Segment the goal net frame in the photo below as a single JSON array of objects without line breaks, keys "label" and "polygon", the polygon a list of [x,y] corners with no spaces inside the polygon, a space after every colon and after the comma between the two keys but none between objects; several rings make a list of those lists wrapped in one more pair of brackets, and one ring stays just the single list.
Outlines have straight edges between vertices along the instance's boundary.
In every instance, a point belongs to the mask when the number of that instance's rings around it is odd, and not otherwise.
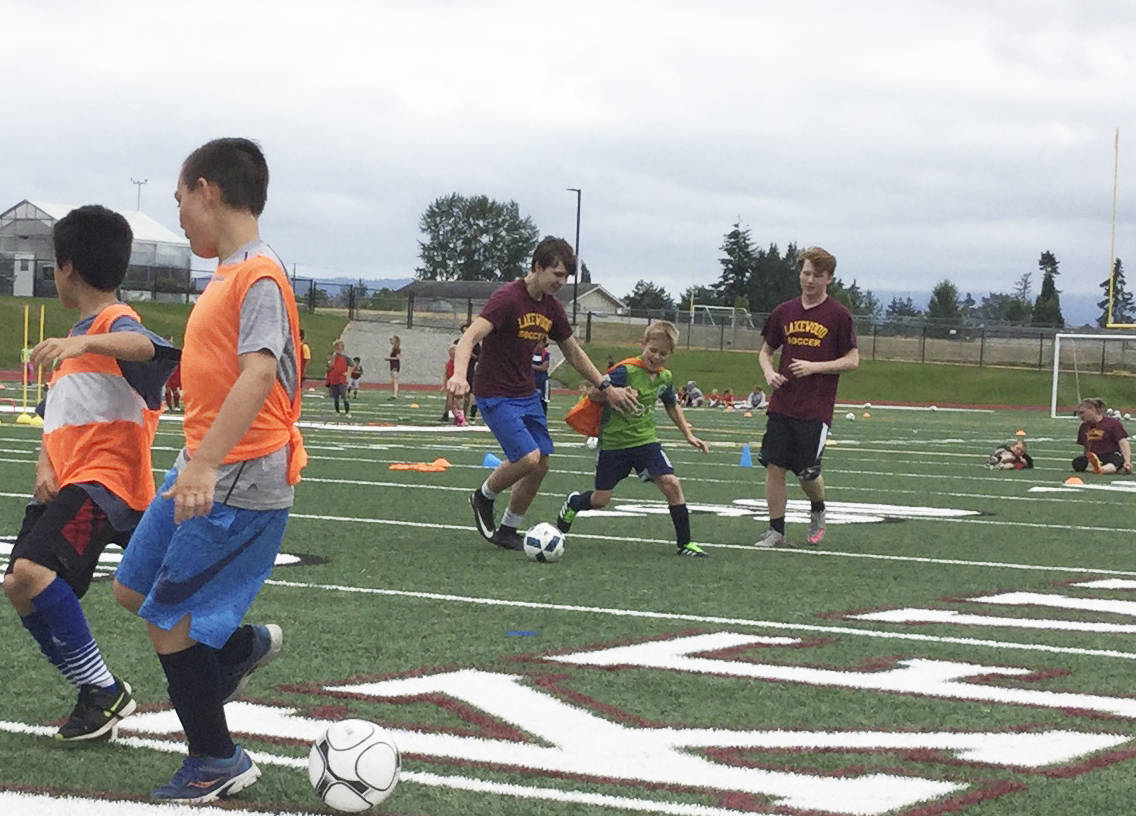
[{"label": "goal net frame", "polygon": [[[1059,418],[1058,409],[1058,383],[1061,372],[1061,348],[1063,341],[1089,340],[1098,342],[1121,341],[1130,341],[1136,344],[1136,334],[1095,334],[1073,333],[1056,333],[1054,336],[1050,418]],[[1079,375],[1079,366],[1074,345],[1074,364],[1073,373],[1075,377]]]},{"label": "goal net frame", "polygon": [[731,306],[724,306],[694,303],[691,307],[690,316],[690,325],[692,326],[696,324],[695,316],[700,312],[706,316],[706,325],[718,326],[719,322],[714,319],[714,315],[719,315],[721,319],[725,319],[727,326],[738,327],[756,328],[753,324],[752,315],[748,310],[741,307]]}]

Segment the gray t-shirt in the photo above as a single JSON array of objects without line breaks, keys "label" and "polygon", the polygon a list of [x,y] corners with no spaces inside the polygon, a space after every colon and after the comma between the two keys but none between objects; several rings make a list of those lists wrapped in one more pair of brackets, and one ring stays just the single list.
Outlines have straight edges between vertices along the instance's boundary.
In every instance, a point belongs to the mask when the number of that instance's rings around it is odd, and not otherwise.
[{"label": "gray t-shirt", "polygon": [[[250,287],[241,307],[237,355],[262,351],[272,354],[277,361],[277,378],[291,399],[299,388],[295,349],[282,291],[273,279],[263,278]],[[279,450],[258,458],[220,466],[213,501],[244,509],[263,510],[290,508],[294,501],[294,487],[287,482],[288,449],[287,444]],[[256,241],[239,249],[224,261],[222,265],[233,265],[256,255],[263,255],[279,262],[272,250],[262,241]],[[187,451],[183,448],[173,466],[179,474],[188,461]]]}]

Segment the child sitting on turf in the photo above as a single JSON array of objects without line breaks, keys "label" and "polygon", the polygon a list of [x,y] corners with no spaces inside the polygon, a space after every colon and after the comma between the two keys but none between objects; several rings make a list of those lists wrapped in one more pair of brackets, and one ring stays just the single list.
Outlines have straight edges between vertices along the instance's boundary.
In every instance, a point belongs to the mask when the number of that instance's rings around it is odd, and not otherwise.
[{"label": "child sitting on turf", "polygon": [[1024,440],[1013,440],[1007,442],[995,449],[988,459],[988,466],[992,469],[1028,469],[1033,468],[1033,459],[1026,453],[1027,445]]},{"label": "child sitting on turf", "polygon": [[[659,487],[666,498],[675,531],[678,556],[706,557],[707,553],[691,540],[689,516],[680,482],[658,440],[653,408],[656,400],[661,400],[668,415],[690,445],[708,453],[708,444],[693,435],[678,403],[671,372],[663,366],[678,343],[678,333],[674,325],[666,321],[656,321],[646,328],[640,342],[642,354],[622,361],[609,372],[613,385],[635,389],[638,395],[640,409],[622,415],[605,404],[601,421],[594,491],[570,493],[564,502],[557,520],[557,527],[566,534],[580,511],[603,508],[610,502],[614,486],[633,471],[645,472]],[[605,403],[606,392],[592,388],[588,396],[593,402]]]}]

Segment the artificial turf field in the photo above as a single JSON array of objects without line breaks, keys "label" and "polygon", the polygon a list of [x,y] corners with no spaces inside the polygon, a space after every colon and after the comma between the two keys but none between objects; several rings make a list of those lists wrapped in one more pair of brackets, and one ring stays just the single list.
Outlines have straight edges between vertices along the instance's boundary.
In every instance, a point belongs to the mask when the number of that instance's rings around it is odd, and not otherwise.
[{"label": "artificial turf field", "polygon": [[[485,477],[484,454],[501,453],[483,426],[457,431],[441,424],[438,392],[405,393],[397,403],[369,390],[353,405],[350,424],[335,424],[329,401],[313,391],[304,401],[310,459],[285,538],[282,561],[250,612],[250,620],[282,624],[285,651],[251,680],[246,697],[228,707],[230,724],[265,772],[259,783],[227,803],[237,810],[322,812],[304,773],[310,740],[331,720],[360,716],[390,728],[403,751],[403,780],[381,811],[400,814],[737,814],[1132,814],[1136,797],[1136,553],[1136,479],[1085,475],[1083,486],[1065,486],[1077,424],[1038,412],[915,410],[877,406],[850,422],[839,407],[823,465],[829,500],[827,535],[820,549],[758,550],[751,545],[765,528],[762,468],[739,466],[746,443],[755,459],[765,419],[703,409],[687,412],[710,455],[686,447],[672,427],[661,433],[691,506],[693,533],[712,558],[676,558],[666,506],[655,486],[627,479],[605,514],[577,519],[561,563],[541,565],[486,543],[474,530],[466,494]],[[141,705],[112,744],[62,747],[49,738],[75,696],[42,658],[12,611],[0,618],[5,658],[0,668],[0,813],[97,813],[109,798],[116,814],[151,812],[139,803],[177,768],[183,748],[142,623],[114,605],[107,582],[98,582],[83,601],[111,669],[131,682]],[[0,445],[0,560],[6,556],[30,492],[39,432],[3,416]],[[559,396],[550,411],[558,453],[526,522],[552,521],[566,492],[590,487],[594,454],[560,421],[571,400]],[[985,455],[1021,427],[1038,465],[1034,471],[991,472]],[[182,442],[177,421],[161,423],[154,466],[168,467]],[[790,485],[789,540],[803,542],[808,506]],[[453,464],[442,473],[390,470],[391,462],[430,462],[441,456]],[[66,805],[39,795],[81,797]]]}]

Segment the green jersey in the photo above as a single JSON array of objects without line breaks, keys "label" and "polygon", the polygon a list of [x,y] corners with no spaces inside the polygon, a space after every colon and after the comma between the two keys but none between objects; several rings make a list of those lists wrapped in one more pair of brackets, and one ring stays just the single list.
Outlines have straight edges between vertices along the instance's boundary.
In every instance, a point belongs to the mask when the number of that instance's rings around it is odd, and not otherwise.
[{"label": "green jersey", "polygon": [[672,373],[665,368],[656,373],[632,364],[616,366],[610,373],[612,385],[635,388],[638,393],[639,406],[634,413],[621,414],[604,404],[600,434],[600,448],[611,450],[625,449],[658,442],[654,412],[656,403],[661,400],[665,405],[673,405],[677,402]]}]

